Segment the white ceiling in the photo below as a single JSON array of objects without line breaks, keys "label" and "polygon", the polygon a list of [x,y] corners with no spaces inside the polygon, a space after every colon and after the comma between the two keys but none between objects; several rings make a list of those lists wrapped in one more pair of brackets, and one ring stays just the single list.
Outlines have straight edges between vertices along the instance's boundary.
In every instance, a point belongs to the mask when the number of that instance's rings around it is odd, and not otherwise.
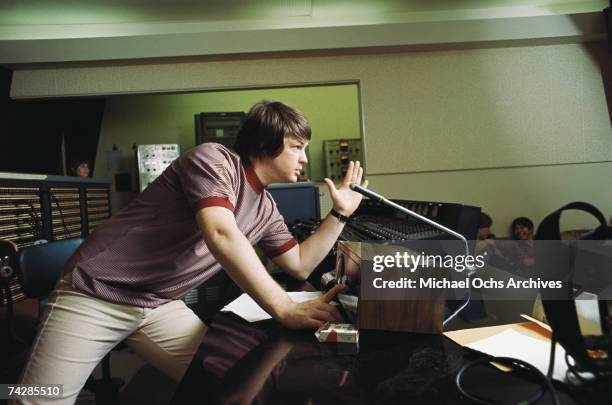
[{"label": "white ceiling", "polygon": [[0,25],[26,26],[37,25],[100,24],[117,24],[189,21],[216,21],[303,17],[316,18],[336,16],[340,17],[352,15],[368,16],[398,14],[458,14],[484,10],[502,15],[510,13],[523,16],[530,15],[557,14],[569,11],[578,12],[599,11],[606,6],[607,1],[579,0],[414,0],[408,1],[392,0],[134,0],[4,0],[0,2]]},{"label": "white ceiling", "polygon": [[552,38],[566,38],[576,40],[588,40],[602,37],[605,32],[601,12],[609,3],[604,0],[371,0],[79,0],[0,0],[0,62],[4,64],[162,57],[358,47]]}]

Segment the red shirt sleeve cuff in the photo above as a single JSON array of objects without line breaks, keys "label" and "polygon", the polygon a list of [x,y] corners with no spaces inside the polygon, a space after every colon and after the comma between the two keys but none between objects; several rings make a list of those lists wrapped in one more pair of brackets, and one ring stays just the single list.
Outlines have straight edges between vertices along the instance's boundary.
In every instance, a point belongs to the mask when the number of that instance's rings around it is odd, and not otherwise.
[{"label": "red shirt sleeve cuff", "polygon": [[220,197],[206,197],[197,202],[195,206],[195,210],[196,212],[203,208],[215,206],[223,207],[233,212],[235,208],[228,198]]},{"label": "red shirt sleeve cuff", "polygon": [[262,249],[266,255],[267,256],[271,259],[275,257],[279,256],[284,253],[291,249],[299,243],[293,238],[292,238],[282,245],[280,246],[269,249]]}]

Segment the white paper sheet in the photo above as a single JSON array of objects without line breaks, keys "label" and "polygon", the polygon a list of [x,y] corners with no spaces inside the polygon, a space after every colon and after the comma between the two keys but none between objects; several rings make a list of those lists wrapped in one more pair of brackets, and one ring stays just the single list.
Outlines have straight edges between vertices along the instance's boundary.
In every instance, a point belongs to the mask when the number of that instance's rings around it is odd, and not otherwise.
[{"label": "white paper sheet", "polygon": [[[548,369],[550,352],[550,342],[522,334],[512,329],[508,329],[493,336],[472,343],[465,346],[494,356],[503,357],[513,357],[527,362],[533,365],[545,375]],[[567,366],[565,360],[565,351],[558,343],[555,352],[555,361],[553,374],[553,378],[560,381],[566,381],[566,376]]]},{"label": "white paper sheet", "polygon": [[[268,319],[272,317],[260,307],[250,296],[244,293],[222,309],[222,311],[231,312],[250,322],[255,322]],[[315,292],[288,292],[289,297],[295,302],[302,302],[314,299],[319,297],[323,294],[319,291]]]}]

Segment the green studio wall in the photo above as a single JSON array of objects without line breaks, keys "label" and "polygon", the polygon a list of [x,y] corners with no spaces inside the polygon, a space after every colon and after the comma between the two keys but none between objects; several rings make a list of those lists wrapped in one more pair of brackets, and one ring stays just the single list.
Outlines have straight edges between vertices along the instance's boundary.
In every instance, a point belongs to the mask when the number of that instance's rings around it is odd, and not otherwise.
[{"label": "green studio wall", "polygon": [[[202,112],[242,111],[247,112],[252,105],[261,100],[278,100],[288,103],[304,113],[310,123],[313,133],[308,152],[311,166],[312,180],[321,181],[324,176],[323,140],[342,138],[360,138],[360,125],[358,91],[357,83],[339,85],[260,89],[172,94],[112,96],[108,98],[103,119],[97,156],[95,177],[114,178],[106,163],[106,154],[115,144],[119,148],[121,159],[121,172],[131,172],[136,177],[132,146],[136,144],[179,143],[183,152],[193,147],[195,143],[194,114]],[[113,206],[115,210],[125,205],[136,193],[114,193]]]}]

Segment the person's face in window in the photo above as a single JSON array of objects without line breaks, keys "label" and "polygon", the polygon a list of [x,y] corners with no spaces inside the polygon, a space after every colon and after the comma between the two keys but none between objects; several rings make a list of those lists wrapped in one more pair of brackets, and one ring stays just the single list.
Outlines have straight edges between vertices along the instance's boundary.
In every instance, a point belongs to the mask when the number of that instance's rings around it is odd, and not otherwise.
[{"label": "person's face in window", "polygon": [[75,171],[75,175],[79,177],[89,177],[90,170],[89,167],[88,163],[82,163],[78,165]]}]

